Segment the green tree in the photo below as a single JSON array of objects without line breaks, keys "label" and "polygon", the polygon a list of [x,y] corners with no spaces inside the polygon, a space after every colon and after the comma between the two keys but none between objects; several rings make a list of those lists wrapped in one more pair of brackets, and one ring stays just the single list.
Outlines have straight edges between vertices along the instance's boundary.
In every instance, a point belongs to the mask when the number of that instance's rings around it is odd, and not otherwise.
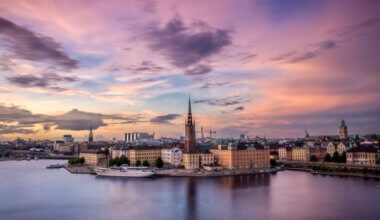
[{"label": "green tree", "polygon": [[139,160],[137,160],[135,165],[137,166],[141,166],[141,161]]},{"label": "green tree", "polygon": [[78,163],[83,164],[85,163],[85,159],[86,158],[82,157],[78,160]]},{"label": "green tree", "polygon": [[342,163],[346,163],[346,152],[344,151],[340,157],[340,162]]},{"label": "green tree", "polygon": [[270,162],[270,164],[272,168],[277,166],[277,161],[275,159],[271,159]]},{"label": "green tree", "polygon": [[317,162],[318,160],[318,159],[315,155],[311,155],[313,156],[310,156],[310,161],[313,162]]},{"label": "green tree", "polygon": [[146,167],[150,167],[150,163],[146,160],[144,160],[142,166]]},{"label": "green tree", "polygon": [[162,168],[164,164],[162,159],[160,158],[162,157],[158,157],[155,162],[155,166],[158,168]]},{"label": "green tree", "polygon": [[331,155],[327,153],[325,156],[324,161],[327,162],[331,162],[332,158],[331,160]]},{"label": "green tree", "polygon": [[120,165],[126,164],[129,165],[130,163],[129,159],[125,156],[123,154],[122,157],[121,155],[119,159]]},{"label": "green tree", "polygon": [[339,153],[335,151],[333,155],[332,160],[333,162],[338,163],[340,162],[340,158]]}]

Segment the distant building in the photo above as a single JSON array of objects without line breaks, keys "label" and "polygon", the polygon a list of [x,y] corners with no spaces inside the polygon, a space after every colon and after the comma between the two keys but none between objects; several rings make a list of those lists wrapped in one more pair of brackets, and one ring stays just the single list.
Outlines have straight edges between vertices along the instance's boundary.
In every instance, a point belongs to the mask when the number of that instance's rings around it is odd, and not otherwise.
[{"label": "distant building", "polygon": [[115,159],[113,158],[124,156],[128,158],[130,157],[130,152],[128,148],[110,148],[110,154],[112,159]]},{"label": "distant building", "polygon": [[150,163],[151,166],[154,166],[156,160],[160,157],[161,157],[162,150],[161,148],[153,147],[137,147],[139,148],[134,148],[129,150],[130,159],[130,163],[131,165],[135,165],[138,160],[142,163],[146,160]]},{"label": "distant building", "polygon": [[330,155],[330,156],[334,156],[332,155],[336,152],[336,148],[335,145],[331,142],[329,142],[326,148],[326,153]]},{"label": "distant building", "polygon": [[371,147],[355,147],[357,148],[352,148],[347,151],[346,154],[346,163],[349,164],[369,165],[371,166],[376,165],[376,159],[377,151],[375,148]]},{"label": "distant building", "polygon": [[321,161],[325,158],[326,152],[326,148],[318,147],[313,147],[309,148],[309,150],[310,158],[311,156],[315,156],[317,159],[317,160]]},{"label": "distant building", "polygon": [[347,148],[341,141],[337,146],[337,151],[339,154],[340,155],[344,154],[342,153],[345,152],[347,151]]},{"label": "distant building", "polygon": [[197,169],[201,168],[206,165],[213,165],[214,163],[214,154],[206,153],[186,153],[182,155],[182,163],[181,163],[185,168],[186,169]]},{"label": "distant building", "polygon": [[63,135],[62,138],[65,144],[73,144],[74,142],[74,137],[73,139],[72,135],[66,134],[68,135]]},{"label": "distant building", "polygon": [[243,140],[245,139],[245,134],[240,134],[240,139]]},{"label": "distant building", "polygon": [[278,151],[279,155],[279,160],[291,160],[292,158],[292,152],[290,147],[280,147]]},{"label": "distant building", "polygon": [[134,142],[140,140],[153,140],[154,138],[154,132],[151,136],[149,133],[139,132],[132,132],[130,133],[125,133],[125,142]]},{"label": "distant building", "polygon": [[270,169],[270,150],[258,144],[254,144],[253,146],[249,144],[236,146],[235,144],[231,143],[228,146],[218,145],[218,149],[211,149],[210,152],[215,155],[215,160],[217,165],[227,169],[232,169],[230,170],[239,169],[253,170]]},{"label": "distant building", "polygon": [[339,138],[342,139],[346,139],[348,135],[347,134],[347,126],[345,124],[345,120],[342,120],[341,123],[339,133]]},{"label": "distant building", "polygon": [[89,143],[93,142],[93,136],[92,127],[92,123],[90,127],[89,138]]}]

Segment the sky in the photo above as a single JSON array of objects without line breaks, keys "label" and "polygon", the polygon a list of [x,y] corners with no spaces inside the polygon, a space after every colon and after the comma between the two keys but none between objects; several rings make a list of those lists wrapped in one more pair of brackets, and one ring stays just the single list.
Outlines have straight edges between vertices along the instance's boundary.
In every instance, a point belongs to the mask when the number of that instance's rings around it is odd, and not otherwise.
[{"label": "sky", "polygon": [[158,136],[177,137],[184,135],[184,125],[188,99],[190,95],[197,129],[215,130],[215,137],[236,137],[240,134],[273,138],[303,137],[305,128],[312,135],[338,135],[340,120],[345,119],[349,134],[380,133],[380,1],[358,0],[331,1],[327,0],[284,0],[229,1],[225,0],[159,1],[138,0],[132,1],[80,1],[0,0],[0,140],[12,140],[17,137],[36,139],[54,139],[70,133],[79,140],[85,138],[92,123],[95,139],[123,139],[123,133],[136,131],[154,133]]}]

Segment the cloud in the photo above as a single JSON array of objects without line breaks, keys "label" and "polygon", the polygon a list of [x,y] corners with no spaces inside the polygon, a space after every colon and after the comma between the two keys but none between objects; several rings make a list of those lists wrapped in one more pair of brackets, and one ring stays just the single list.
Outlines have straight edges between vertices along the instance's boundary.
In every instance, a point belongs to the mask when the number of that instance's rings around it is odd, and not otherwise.
[{"label": "cloud", "polygon": [[196,100],[198,99],[193,99],[192,103],[201,103],[214,106],[227,106],[239,104],[248,102],[251,101],[240,96],[230,96],[228,97],[227,97],[219,99],[202,99]]},{"label": "cloud", "polygon": [[287,63],[295,63],[311,59],[316,57],[322,54],[327,50],[330,50],[335,48],[337,44],[338,43],[334,40],[328,40],[313,44],[307,47],[302,51],[293,51],[286,53],[270,58],[270,60],[275,61]]},{"label": "cloud", "polygon": [[212,83],[208,82],[204,84],[199,88],[203,89],[206,89],[212,87],[217,87],[226,85],[231,83],[230,82],[226,82]]},{"label": "cloud", "polygon": [[20,26],[4,18],[0,17],[0,38],[3,42],[1,45],[8,51],[13,54],[13,58],[29,60],[32,61],[45,62],[49,63],[53,66],[57,66],[63,69],[70,70],[78,67],[79,62],[69,57],[67,53],[62,50],[62,45],[53,39],[49,37],[44,36],[40,36],[28,29]]},{"label": "cloud", "polygon": [[74,82],[77,80],[75,77],[61,76],[55,73],[44,73],[39,76],[34,75],[30,74],[26,75],[22,75],[10,76],[6,78],[10,83],[23,87],[37,87],[50,89],[58,91],[62,91],[66,90],[55,85],[65,82]]},{"label": "cloud", "polygon": [[220,52],[225,47],[232,43],[230,31],[221,29],[214,29],[206,25],[202,21],[202,30],[197,31],[195,26],[199,27],[199,24],[192,27],[186,27],[180,19],[173,19],[167,23],[165,27],[161,28],[154,26],[149,29],[147,33],[147,37],[149,48],[154,51],[158,52],[167,58],[171,63],[173,65],[177,67],[186,67],[195,64],[204,59]]},{"label": "cloud", "polygon": [[150,122],[160,124],[170,124],[170,121],[175,119],[181,116],[180,114],[168,114],[166,115],[156,116],[156,117],[151,119]]},{"label": "cloud", "polygon": [[349,34],[369,28],[378,24],[380,20],[380,18],[378,17],[374,17],[372,18],[366,19],[359,23],[346,26],[345,27],[336,29],[331,31],[331,32],[336,34],[337,36],[342,37]]},{"label": "cloud", "polygon": [[244,106],[240,106],[238,107],[237,107],[233,110],[238,111],[243,111],[244,110]]},{"label": "cloud", "polygon": [[208,66],[204,65],[198,65],[190,69],[188,69],[185,71],[185,75],[203,75],[208,73],[212,71],[212,68]]},{"label": "cloud", "polygon": [[151,61],[145,60],[143,61],[142,61],[140,65],[134,65],[130,67],[126,68],[126,69],[131,71],[136,74],[143,74],[156,73],[165,70],[165,68],[157,65]]},{"label": "cloud", "polygon": [[12,134],[16,133],[25,134],[30,134],[36,132],[32,129],[26,129],[19,125],[11,125],[1,124],[0,122],[0,134]]},{"label": "cloud", "polygon": [[[33,114],[29,110],[23,109],[17,106],[7,106],[0,104],[0,123],[17,123],[18,129],[23,126],[28,127],[33,126],[37,124],[44,124],[43,128],[46,130],[51,127],[55,125],[55,129],[70,130],[78,131],[81,130],[88,130],[92,124],[93,130],[103,126],[107,126],[109,124],[115,124],[119,123],[127,124],[140,122],[142,116],[138,115],[131,115],[131,116],[112,114],[106,114],[96,113],[81,111],[77,109],[73,109],[70,111],[59,115],[55,115]],[[105,120],[111,120],[116,122],[105,123]]]}]

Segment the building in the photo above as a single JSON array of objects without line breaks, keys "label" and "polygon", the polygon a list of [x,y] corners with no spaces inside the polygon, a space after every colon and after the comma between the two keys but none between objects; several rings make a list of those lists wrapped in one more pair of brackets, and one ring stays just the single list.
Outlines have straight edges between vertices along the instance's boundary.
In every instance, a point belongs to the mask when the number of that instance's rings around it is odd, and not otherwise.
[{"label": "building", "polygon": [[195,125],[195,121],[193,124],[193,121],[191,109],[191,101],[190,97],[189,97],[187,121],[185,121],[185,153],[196,153],[196,140]]},{"label": "building", "polygon": [[169,164],[176,167],[180,165],[181,165],[182,155],[182,150],[176,147],[172,148],[168,148],[162,149],[162,155],[161,157],[163,161],[165,164]]},{"label": "building", "polygon": [[339,139],[346,139],[348,135],[347,134],[347,126],[345,124],[345,120],[342,120],[341,123],[339,133]]},{"label": "building", "polygon": [[115,159],[113,158],[124,156],[128,158],[130,157],[130,153],[129,148],[125,148],[122,147],[118,148],[110,148],[110,154],[112,159]]},{"label": "building", "polygon": [[217,165],[227,169],[232,169],[230,170],[238,169],[253,170],[270,169],[270,150],[257,143],[253,144],[240,144],[237,146],[231,142],[228,146],[218,145],[218,149],[211,149],[210,152],[215,155],[215,160]]},{"label": "building", "polygon": [[125,133],[125,142],[134,142],[140,140],[153,140],[154,138],[154,132],[151,136],[149,133],[137,132],[132,132],[130,133]]},{"label": "building", "polygon": [[337,145],[336,150],[339,154],[340,155],[342,155],[344,151],[345,153],[347,151],[347,147],[341,142]]},{"label": "building", "polygon": [[310,155],[309,148],[303,147],[295,147],[293,148],[292,149],[292,160],[295,161],[309,161],[310,157]]},{"label": "building", "polygon": [[80,152],[79,157],[79,158],[83,157],[85,160],[85,164],[96,166],[107,166],[107,162],[108,162],[106,153],[104,151],[88,150],[89,151],[84,151]]},{"label": "building", "polygon": [[151,166],[154,166],[155,163],[158,158],[161,157],[162,151],[162,149],[161,148],[153,147],[140,147],[136,148],[133,148],[129,150],[129,155],[130,163],[131,165],[135,165],[138,160],[142,163],[146,160],[150,163]]},{"label": "building", "polygon": [[207,153],[184,153],[182,156],[182,163],[181,163],[185,168],[186,169],[197,169],[201,168],[206,165],[214,165],[214,160],[215,162],[214,156],[213,154]]},{"label": "building", "polygon": [[93,136],[92,127],[92,123],[91,123],[89,135],[89,143],[93,142]]},{"label": "building", "polygon": [[291,160],[292,158],[292,152],[290,147],[280,147],[278,150],[279,161],[280,160]]},{"label": "building", "polygon": [[318,147],[313,147],[309,148],[309,150],[310,158],[311,156],[315,156],[316,157],[318,161],[323,161],[325,157],[326,153],[326,148]]},{"label": "building", "polygon": [[74,142],[74,137],[73,139],[72,135],[63,135],[62,138],[65,144],[73,144]]},{"label": "building", "polygon": [[326,148],[326,153],[330,155],[330,156],[334,156],[332,155],[336,152],[336,148],[335,145],[331,142],[329,142]]},{"label": "building", "polygon": [[371,147],[355,147],[357,148],[352,148],[347,151],[346,154],[346,163],[349,164],[367,165],[370,166],[376,165],[376,157],[377,151],[375,148]]}]

